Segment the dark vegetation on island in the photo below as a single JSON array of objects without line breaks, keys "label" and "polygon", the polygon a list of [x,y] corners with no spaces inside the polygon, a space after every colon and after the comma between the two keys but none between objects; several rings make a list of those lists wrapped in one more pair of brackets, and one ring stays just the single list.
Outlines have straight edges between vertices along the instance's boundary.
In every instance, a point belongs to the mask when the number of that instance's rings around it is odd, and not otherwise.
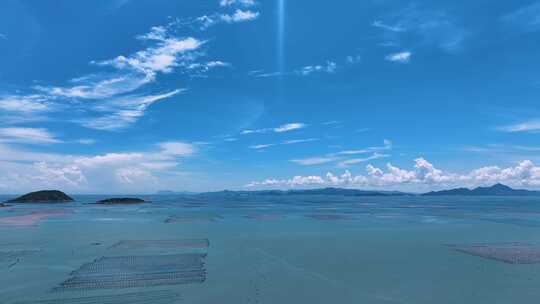
[{"label": "dark vegetation on island", "polygon": [[[184,195],[206,197],[215,197],[228,198],[239,197],[262,196],[287,196],[304,195],[351,196],[355,197],[376,196],[382,196],[386,197],[395,196],[415,196],[419,195],[424,196],[540,196],[540,191],[535,191],[520,189],[515,189],[499,183],[489,187],[478,187],[473,189],[461,188],[429,192],[421,194],[416,194],[394,191],[360,190],[356,189],[334,188],[307,189],[301,190],[267,190],[245,191],[231,191],[227,190],[215,192],[180,194],[177,195]],[[0,203],[0,208],[9,206],[6,203],[53,203],[70,202],[74,199],[59,190],[43,190],[41,191],[32,192],[10,200],[5,203]],[[98,201],[94,204],[105,205],[127,205],[147,203],[149,202],[139,198],[125,197],[120,197],[116,198],[110,198]],[[171,195],[172,192],[166,191],[167,195]]]},{"label": "dark vegetation on island", "polygon": [[75,200],[63,192],[56,190],[43,190],[29,193],[13,199],[6,201],[9,203],[56,203],[71,202]]},{"label": "dark vegetation on island", "polygon": [[124,205],[139,204],[146,203],[146,201],[142,199],[136,198],[123,197],[121,198],[110,198],[102,200],[97,201],[95,204],[104,205]]}]

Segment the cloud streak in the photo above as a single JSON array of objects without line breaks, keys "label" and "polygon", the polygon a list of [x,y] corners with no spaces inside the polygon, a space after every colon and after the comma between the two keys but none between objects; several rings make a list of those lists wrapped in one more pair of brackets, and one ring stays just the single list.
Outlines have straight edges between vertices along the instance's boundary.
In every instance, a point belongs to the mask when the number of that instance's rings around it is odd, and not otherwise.
[{"label": "cloud streak", "polygon": [[239,5],[237,6],[251,7],[256,5],[258,3],[254,0],[222,0],[218,3],[220,3],[220,6],[225,7]]},{"label": "cloud streak", "polygon": [[540,120],[532,120],[512,125],[509,125],[497,128],[499,131],[512,133],[525,132],[535,133],[540,132]]},{"label": "cloud streak", "polygon": [[413,43],[419,47],[436,47],[448,53],[454,53],[462,49],[466,38],[469,34],[467,30],[457,22],[446,12],[442,10],[434,10],[424,9],[416,5],[409,5],[409,6],[396,12],[391,12],[373,22],[371,25],[382,30],[382,37],[387,45],[389,43],[394,46],[403,44],[405,42],[409,44]]},{"label": "cloud streak", "polygon": [[80,123],[84,126],[91,129],[112,131],[124,129],[134,123],[141,117],[143,116],[148,107],[158,101],[170,98],[182,92],[184,90],[179,89],[165,93],[156,95],[131,96],[127,96],[116,98],[95,104],[92,108],[93,112],[104,113],[109,113],[107,114],[81,120]]},{"label": "cloud streak", "polygon": [[335,73],[337,69],[337,65],[335,62],[331,61],[327,61],[324,65],[311,65],[305,66],[300,69],[295,71],[295,73],[296,73],[303,76],[308,76],[315,73]]},{"label": "cloud streak", "polygon": [[99,72],[78,77],[70,80],[68,85],[62,86],[43,85],[35,86],[26,94],[7,94],[0,97],[0,108],[4,124],[22,123],[44,119],[46,113],[70,111],[71,116],[75,116],[70,122],[78,123],[87,128],[109,131],[124,129],[128,127],[144,115],[149,106],[156,102],[179,94],[185,89],[177,89],[162,93],[141,92],[141,88],[156,81],[160,74],[170,74],[181,68],[183,73],[205,73],[214,68],[230,66],[229,64],[218,60],[203,62],[198,62],[199,57],[206,55],[200,49],[206,42],[193,37],[177,37],[171,28],[176,25],[172,23],[166,26],[154,26],[148,32],[135,37],[149,46],[128,55],[121,55],[111,59],[91,62],[94,66],[102,68]]},{"label": "cloud streak", "polygon": [[401,63],[408,63],[410,60],[412,53],[408,51],[402,51],[404,52],[395,53],[387,55],[385,58],[387,61]]},{"label": "cloud streak", "polygon": [[532,32],[540,30],[540,2],[536,2],[529,5],[521,7],[514,11],[507,14],[502,17],[502,21],[515,26],[523,31],[528,32]]},{"label": "cloud streak", "polygon": [[[392,142],[386,139],[385,138],[383,146],[364,148],[366,149],[345,150],[327,154],[322,156],[318,156],[300,159],[292,159],[291,162],[305,166],[320,165],[330,163],[335,163],[339,167],[348,167],[348,166],[377,159],[390,157],[389,154],[378,153],[381,151],[390,150],[392,149]],[[364,157],[351,157],[358,155],[369,155]]]},{"label": "cloud streak", "polygon": [[292,123],[289,123],[281,125],[277,127],[272,128],[252,129],[247,129],[240,132],[244,135],[251,134],[275,133],[282,133],[305,128],[308,126],[307,124],[296,122]]},{"label": "cloud streak", "polygon": [[48,144],[61,143],[62,141],[56,138],[56,136],[51,133],[47,130],[43,128],[31,128],[12,127],[8,128],[0,128],[0,142],[15,143],[38,144]]},{"label": "cloud streak", "polygon": [[257,150],[263,149],[275,146],[284,145],[288,145],[304,143],[317,141],[320,139],[314,138],[307,138],[309,139],[304,139],[286,140],[278,143],[266,144],[259,144],[250,146],[249,148]]}]

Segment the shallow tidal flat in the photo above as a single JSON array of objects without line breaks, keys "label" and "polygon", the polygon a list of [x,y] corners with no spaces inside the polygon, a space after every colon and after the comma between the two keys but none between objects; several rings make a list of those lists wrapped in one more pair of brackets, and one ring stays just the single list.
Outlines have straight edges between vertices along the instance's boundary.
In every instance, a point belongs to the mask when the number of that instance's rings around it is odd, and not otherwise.
[{"label": "shallow tidal flat", "polygon": [[206,200],[201,203],[180,197],[145,197],[149,204],[118,206],[98,206],[93,204],[99,197],[78,197],[69,205],[56,206],[38,205],[11,206],[0,209],[0,251],[0,303],[48,304],[199,303],[441,303],[536,303],[540,295],[540,269],[539,258],[540,228],[529,223],[537,220],[538,202],[525,198],[496,198],[485,201],[465,198],[367,197],[304,198],[256,197],[246,201]]}]

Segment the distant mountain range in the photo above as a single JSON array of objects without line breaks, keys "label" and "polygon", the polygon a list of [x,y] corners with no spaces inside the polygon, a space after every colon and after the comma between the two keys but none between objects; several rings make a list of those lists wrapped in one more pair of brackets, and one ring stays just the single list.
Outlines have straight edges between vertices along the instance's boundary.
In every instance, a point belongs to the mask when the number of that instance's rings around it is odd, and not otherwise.
[{"label": "distant mountain range", "polygon": [[396,196],[411,195],[403,192],[391,191],[375,191],[351,189],[337,188],[333,188],[328,188],[313,189],[297,190],[270,190],[248,191],[233,191],[225,190],[225,191],[201,193],[201,195],[219,195],[221,196],[226,195],[235,196],[239,195],[246,196],[254,195],[258,196],[265,195],[279,196],[302,195],[330,195],[353,196]]},{"label": "distant mountain range", "polygon": [[451,190],[433,191],[421,195],[425,196],[453,196],[457,195],[468,196],[540,196],[540,191],[533,191],[518,189],[514,189],[505,185],[499,183],[489,187],[478,187],[473,189],[463,188],[449,189]]},{"label": "distant mountain range", "polygon": [[248,196],[283,196],[306,195],[328,195],[351,196],[414,196],[418,195],[425,196],[513,196],[540,196],[540,191],[532,191],[528,190],[514,189],[502,184],[496,184],[489,187],[479,187],[472,189],[464,188],[460,188],[417,194],[395,191],[361,190],[356,189],[334,188],[333,187],[314,189],[292,190],[266,190],[244,191],[232,191],[228,190],[213,192],[196,193],[186,192],[160,191],[157,194],[163,195],[191,195],[219,197]]},{"label": "distant mountain range", "polygon": [[188,195],[197,194],[196,192],[182,191],[177,191],[165,190],[161,190],[156,192],[157,195]]}]

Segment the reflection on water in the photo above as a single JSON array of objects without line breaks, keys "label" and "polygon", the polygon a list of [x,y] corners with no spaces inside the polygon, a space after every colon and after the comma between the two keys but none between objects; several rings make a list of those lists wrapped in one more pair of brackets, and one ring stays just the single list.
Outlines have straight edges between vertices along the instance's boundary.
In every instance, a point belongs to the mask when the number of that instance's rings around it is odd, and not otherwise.
[{"label": "reflection on water", "polygon": [[540,293],[540,203],[537,198],[395,197],[288,196],[228,197],[212,196],[144,196],[153,203],[137,206],[100,206],[89,204],[102,197],[80,195],[75,203],[56,205],[17,205],[0,209],[0,303],[111,303],[359,303],[536,303]]}]

